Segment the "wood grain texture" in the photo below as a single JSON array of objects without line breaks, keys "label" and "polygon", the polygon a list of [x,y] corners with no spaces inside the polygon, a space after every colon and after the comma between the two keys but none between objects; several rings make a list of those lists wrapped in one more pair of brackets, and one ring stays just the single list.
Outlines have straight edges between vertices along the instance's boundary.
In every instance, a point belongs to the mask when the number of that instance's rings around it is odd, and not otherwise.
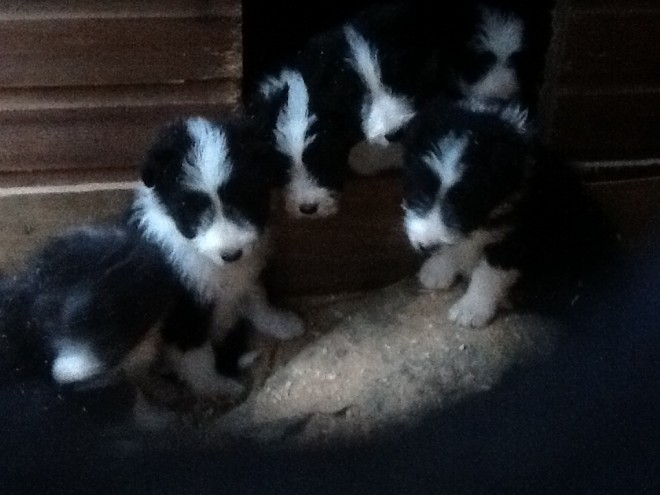
[{"label": "wood grain texture", "polygon": [[657,130],[660,123],[660,52],[657,48],[660,44],[660,3],[641,0],[624,1],[606,0],[558,0],[555,8],[553,40],[550,47],[542,107],[542,113],[546,136],[551,145],[566,154],[569,158],[583,160],[633,160],[660,157],[660,142],[657,136]]},{"label": "wood grain texture", "polygon": [[651,91],[577,92],[557,93],[556,109],[553,118],[554,124],[549,131],[549,138],[552,143],[573,159],[593,160],[640,159],[660,156],[660,140],[657,133],[660,128],[660,89]]},{"label": "wood grain texture", "polygon": [[135,171],[152,137],[164,123],[177,117],[196,115],[216,116],[236,109],[240,102],[242,63],[241,3],[237,0],[148,0],[137,2],[126,0],[74,0],[69,2],[9,0],[0,4],[0,180],[5,185],[58,181],[79,181],[91,176],[114,176],[113,171]]},{"label": "wood grain texture", "polygon": [[167,86],[98,88],[12,91],[8,94],[0,90],[0,104],[4,102],[4,111],[0,111],[0,172],[24,172],[116,168],[134,168],[138,165],[157,129],[168,121],[181,116],[194,115],[216,116],[234,109],[239,98],[237,83],[230,81],[225,82]]},{"label": "wood grain texture", "polygon": [[221,79],[240,76],[241,46],[241,31],[240,18],[203,18],[60,19],[0,22],[0,87],[49,87],[126,84],[177,83],[193,80]]},{"label": "wood grain texture", "polygon": [[627,11],[657,11],[659,7],[657,0],[577,0],[572,2],[577,12],[582,12]]},{"label": "wood grain texture", "polygon": [[660,3],[655,11],[647,12],[616,10],[571,16],[568,24],[566,46],[563,62],[559,68],[561,74],[560,81],[563,86],[580,86],[588,88],[600,87],[641,86],[660,86]]},{"label": "wood grain texture", "polygon": [[47,0],[3,0],[0,4],[0,20],[25,20],[91,18],[134,18],[157,17],[197,17],[222,16],[240,18],[241,10],[239,3],[222,0],[76,0],[59,1]]}]

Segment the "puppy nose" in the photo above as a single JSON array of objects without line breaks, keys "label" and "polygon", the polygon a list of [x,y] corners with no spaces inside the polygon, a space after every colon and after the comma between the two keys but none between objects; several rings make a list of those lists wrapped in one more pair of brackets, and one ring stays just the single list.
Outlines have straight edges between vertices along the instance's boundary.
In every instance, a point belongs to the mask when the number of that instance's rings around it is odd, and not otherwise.
[{"label": "puppy nose", "polygon": [[237,250],[225,252],[221,254],[221,258],[226,262],[230,263],[236,261],[242,257],[243,251],[240,249]]},{"label": "puppy nose", "polygon": [[301,213],[309,215],[314,214],[318,211],[318,204],[316,203],[303,203],[299,208],[299,209]]},{"label": "puppy nose", "polygon": [[440,243],[421,244],[420,242],[417,247],[420,252],[427,255],[433,253],[439,249],[441,245]]}]

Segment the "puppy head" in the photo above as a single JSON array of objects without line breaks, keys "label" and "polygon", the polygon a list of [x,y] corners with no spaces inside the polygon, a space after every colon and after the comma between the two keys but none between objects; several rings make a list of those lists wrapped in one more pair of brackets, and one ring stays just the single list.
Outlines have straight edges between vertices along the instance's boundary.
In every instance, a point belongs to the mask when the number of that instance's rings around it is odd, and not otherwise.
[{"label": "puppy head", "polygon": [[286,210],[294,217],[326,217],[335,214],[338,208],[339,192],[345,179],[348,147],[337,138],[335,133],[327,129],[312,110],[307,86],[300,72],[291,70],[284,70],[276,77],[267,79],[262,85],[260,91],[261,105],[275,109],[273,123],[270,130],[275,148],[285,164],[280,175],[280,183],[284,188]]},{"label": "puppy head", "polygon": [[259,163],[261,146],[246,121],[235,121],[216,124],[202,118],[193,118],[173,123],[164,129],[148,153],[142,173],[144,185],[138,192],[135,216],[144,231],[174,253],[193,249],[218,265],[235,262],[253,249],[265,227],[269,205],[269,182]]},{"label": "puppy head", "polygon": [[505,100],[515,97],[520,90],[520,65],[524,49],[524,25],[522,20],[513,13],[483,7],[480,11],[480,17],[476,32],[468,45],[467,50],[462,62],[459,77],[459,85],[463,96]]},{"label": "puppy head", "polygon": [[415,118],[404,140],[406,151],[404,174],[404,203],[406,232],[413,247],[424,252],[433,251],[443,244],[455,244],[479,229],[488,228],[494,219],[505,212],[511,200],[521,188],[526,172],[528,149],[524,133],[518,125],[524,114],[513,116],[514,107],[487,107],[476,110],[464,106],[436,104],[426,109]]},{"label": "puppy head", "polygon": [[349,50],[348,61],[362,82],[364,95],[361,107],[361,127],[364,138],[370,143],[377,144],[384,146],[388,144],[388,136],[392,135],[401,130],[415,114],[412,99],[401,94],[397,94],[383,82],[378,50],[352,26],[346,26],[344,32]]}]

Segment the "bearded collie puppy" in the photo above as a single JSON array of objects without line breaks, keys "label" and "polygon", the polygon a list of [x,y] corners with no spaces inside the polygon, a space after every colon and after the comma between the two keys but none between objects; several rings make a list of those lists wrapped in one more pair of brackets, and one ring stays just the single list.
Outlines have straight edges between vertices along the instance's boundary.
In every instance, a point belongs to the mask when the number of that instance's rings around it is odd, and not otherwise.
[{"label": "bearded collie puppy", "polygon": [[457,47],[452,60],[453,73],[451,83],[453,87],[451,92],[455,98],[479,98],[483,100],[520,101],[533,110],[537,104],[538,96],[543,77],[545,55],[550,37],[551,15],[551,3],[545,0],[532,4],[515,0],[493,1],[486,0],[476,4],[471,10],[467,36]]},{"label": "bearded collie puppy", "polygon": [[2,331],[1,367],[3,381],[15,381],[35,375],[46,377],[49,373],[57,383],[66,384],[84,382],[104,376],[156,325],[174,290],[173,280],[164,259],[155,246],[147,241],[132,228],[107,226],[78,228],[54,238],[29,261],[24,271],[15,277],[5,279],[0,294],[0,327]]},{"label": "bearded collie puppy", "polygon": [[176,122],[164,129],[149,152],[142,173],[143,184],[137,189],[128,224],[115,227],[82,227],[52,240],[29,264],[25,272],[3,283],[0,323],[3,336],[3,369],[16,376],[26,371],[50,373],[57,384],[67,385],[103,381],[152,328],[159,332],[166,346],[169,362],[182,381],[198,394],[241,394],[244,388],[240,383],[215,372],[226,364],[216,362],[216,353],[227,335],[244,318],[258,330],[279,338],[291,338],[304,332],[301,320],[293,314],[270,307],[259,279],[266,255],[266,224],[269,206],[269,181],[262,169],[263,147],[243,118],[216,124],[199,117]]},{"label": "bearded collie puppy", "polygon": [[385,169],[398,168],[402,162],[402,149],[398,140],[407,124],[421,105],[439,95],[455,98],[476,97],[487,99],[507,100],[520,95],[522,84],[520,78],[528,64],[525,21],[514,10],[471,4],[462,7],[446,6],[439,13],[424,2],[397,2],[376,5],[359,13],[338,28],[324,32],[308,41],[291,63],[277,74],[265,79],[249,105],[254,108],[268,107],[276,116],[272,131],[282,165],[280,171],[287,211],[295,217],[323,217],[333,215],[338,209],[339,195],[351,169],[363,175],[371,175]]},{"label": "bearded collie puppy", "polygon": [[529,127],[527,112],[514,104],[484,104],[477,101],[469,101],[461,104],[433,103],[416,116],[405,139],[406,152],[404,178],[405,228],[412,247],[428,256],[418,275],[422,286],[429,289],[449,289],[461,276],[468,280],[467,291],[449,310],[449,319],[465,327],[480,327],[489,323],[500,309],[508,306],[514,285],[527,286],[527,296],[544,299],[551,292],[571,301],[578,297],[581,278],[604,256],[612,241],[604,222],[585,194],[576,176],[569,166],[547,155],[534,144]]},{"label": "bearded collie puppy", "polygon": [[345,24],[314,37],[305,45],[290,65],[274,76],[265,79],[256,95],[251,100],[251,108],[269,107],[277,116],[273,131],[277,149],[285,165],[282,173],[287,209],[293,216],[328,216],[337,212],[339,193],[349,173],[348,157],[352,147],[361,142],[390,151],[390,145],[413,115],[417,102],[443,87],[448,69],[445,53],[452,44],[448,20],[451,16],[430,16],[427,7],[405,3],[380,4],[358,14]]},{"label": "bearded collie puppy", "polygon": [[[149,154],[143,172],[143,185],[137,190],[131,219],[144,237],[158,246],[172,269],[181,288],[171,313],[164,322],[161,332],[168,347],[170,360],[180,377],[200,394],[224,393],[227,388],[216,372],[214,343],[221,342],[241,319],[246,319],[258,330],[280,339],[292,338],[303,334],[302,320],[290,312],[271,307],[259,279],[266,262],[267,246],[266,223],[269,215],[270,181],[263,164],[270,159],[270,147],[261,142],[252,128],[242,120],[216,125],[204,119],[199,118],[175,123],[164,130]],[[239,394],[242,387],[232,386]]]}]

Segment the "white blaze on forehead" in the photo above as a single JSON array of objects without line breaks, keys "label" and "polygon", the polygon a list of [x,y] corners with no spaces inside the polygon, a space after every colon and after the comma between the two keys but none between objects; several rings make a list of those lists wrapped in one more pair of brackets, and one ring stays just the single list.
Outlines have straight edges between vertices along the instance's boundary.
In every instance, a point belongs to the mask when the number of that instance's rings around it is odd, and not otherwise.
[{"label": "white blaze on forehead", "polygon": [[204,118],[194,118],[187,121],[187,130],[193,142],[191,149],[185,158],[183,166],[184,180],[185,184],[192,189],[205,192],[215,196],[219,187],[227,180],[231,172],[232,164],[229,158],[227,138],[220,128]]},{"label": "white blaze on forehead", "polygon": [[400,129],[414,116],[414,110],[410,99],[401,95],[397,95],[383,83],[380,65],[377,51],[353,28],[348,26],[343,30],[350,50],[349,62],[366,86],[367,93],[362,109],[362,130],[368,141],[386,143],[385,136]]},{"label": "white blaze on forehead", "polygon": [[278,78],[269,78],[261,87],[261,91],[267,98],[275,89],[282,89],[288,86],[287,100],[281,109],[278,115],[274,132],[276,140],[277,149],[281,152],[290,157],[294,166],[302,166],[304,149],[315,139],[315,135],[310,135],[310,128],[316,122],[317,118],[314,114],[310,113],[309,93],[305,82],[300,72],[284,69]]},{"label": "white blaze on forehead", "polygon": [[482,21],[480,31],[476,39],[477,47],[483,50],[491,52],[496,55],[499,61],[506,61],[508,57],[522,48],[523,36],[523,24],[521,19],[512,14],[485,8],[482,11]]},{"label": "white blaze on forehead", "polygon": [[468,144],[468,136],[457,136],[452,130],[434,145],[429,153],[423,157],[424,161],[439,177],[444,190],[459,181],[462,173],[462,159]]}]

